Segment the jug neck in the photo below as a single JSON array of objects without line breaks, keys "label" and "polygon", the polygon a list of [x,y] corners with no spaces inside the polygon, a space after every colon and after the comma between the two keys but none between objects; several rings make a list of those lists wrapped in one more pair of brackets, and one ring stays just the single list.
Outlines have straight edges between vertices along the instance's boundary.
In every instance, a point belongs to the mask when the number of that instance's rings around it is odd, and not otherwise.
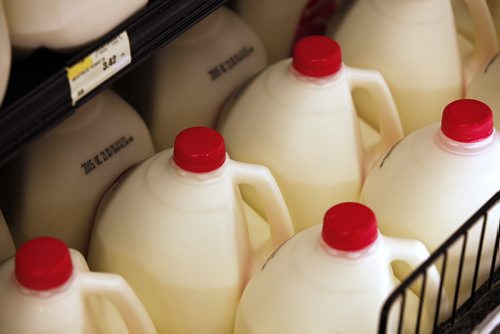
[{"label": "jug neck", "polygon": [[25,287],[20,283],[16,279],[14,274],[12,275],[12,279],[16,287],[20,293],[26,296],[36,298],[41,298],[46,299],[59,297],[63,295],[66,295],[71,292],[74,285],[75,277],[75,272],[73,272],[69,279],[63,284],[54,288],[47,290],[37,290]]},{"label": "jug neck", "polygon": [[290,64],[289,67],[289,74],[296,80],[302,83],[320,86],[326,86],[335,85],[339,83],[344,81],[345,73],[345,66],[346,65],[342,64],[339,70],[333,74],[329,76],[321,77],[313,77],[304,75],[299,72]]},{"label": "jug neck", "polygon": [[495,131],[488,137],[478,141],[468,143],[456,141],[450,138],[444,134],[442,130],[439,129],[436,134],[435,139],[436,144],[441,148],[448,152],[453,154],[470,156],[482,154],[490,150],[495,146],[499,145],[500,140],[497,132]]},{"label": "jug neck", "polygon": [[319,241],[320,246],[328,255],[333,256],[337,258],[349,260],[356,260],[363,259],[370,256],[376,252],[379,247],[380,241],[380,232],[379,235],[375,241],[369,245],[359,250],[355,251],[347,251],[336,249],[330,246],[320,237],[318,243]]},{"label": "jug neck", "polygon": [[183,182],[198,184],[206,184],[215,183],[226,177],[226,173],[229,168],[229,162],[230,160],[226,153],[226,159],[222,165],[216,169],[209,172],[200,173],[187,171],[176,164],[172,156],[168,162],[169,168],[173,176]]}]

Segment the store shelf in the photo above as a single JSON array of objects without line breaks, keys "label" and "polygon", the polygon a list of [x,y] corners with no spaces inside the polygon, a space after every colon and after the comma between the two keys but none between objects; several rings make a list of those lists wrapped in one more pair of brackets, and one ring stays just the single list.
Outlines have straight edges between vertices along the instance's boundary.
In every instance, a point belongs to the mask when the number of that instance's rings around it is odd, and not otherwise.
[{"label": "store shelf", "polygon": [[[207,15],[226,2],[225,0],[151,0],[145,8],[103,37],[77,53],[62,55],[43,49],[39,50],[26,59],[14,62],[7,92],[0,114],[0,166],[6,162],[29,142],[49,130],[71,114],[77,108],[141,63],[157,50],[162,47]],[[72,101],[67,69],[78,63],[125,31],[127,33],[130,46],[131,63],[126,66],[91,90],[74,104]]]}]

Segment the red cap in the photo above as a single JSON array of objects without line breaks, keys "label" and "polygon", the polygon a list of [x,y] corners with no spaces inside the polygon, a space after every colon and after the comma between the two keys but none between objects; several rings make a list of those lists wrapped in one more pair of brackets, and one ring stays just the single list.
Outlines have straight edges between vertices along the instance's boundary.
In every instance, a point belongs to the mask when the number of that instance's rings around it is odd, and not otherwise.
[{"label": "red cap", "polygon": [[357,251],[362,249],[373,243],[377,238],[378,234],[376,217],[372,210],[363,204],[351,202],[347,202],[333,206],[325,213],[322,231],[322,238],[328,245],[335,249],[345,251]]},{"label": "red cap", "polygon": [[310,36],[302,39],[297,42],[294,47],[292,64],[295,70],[306,76],[315,77],[323,77],[331,75],[337,72],[340,68],[342,64],[341,48],[335,40],[325,36]]},{"label": "red cap", "polygon": [[69,250],[65,243],[57,239],[50,237],[39,237],[30,240],[22,245],[18,250],[15,257],[15,276],[19,284],[27,288],[35,290],[49,290],[60,286],[67,282],[73,271],[73,267],[70,256]]},{"label": "red cap", "polygon": [[488,137],[493,133],[494,129],[493,118],[493,114],[490,108],[484,103],[480,101],[471,99],[461,99],[449,103],[445,108],[442,115],[441,128],[442,132],[449,138],[458,142],[469,143],[479,141]]},{"label": "red cap", "polygon": [[212,171],[220,167],[224,162],[226,158],[226,152],[223,136],[215,130],[207,127],[192,127],[182,131],[176,136],[174,146],[173,158],[176,164],[181,168],[187,171],[197,173],[203,173]]}]

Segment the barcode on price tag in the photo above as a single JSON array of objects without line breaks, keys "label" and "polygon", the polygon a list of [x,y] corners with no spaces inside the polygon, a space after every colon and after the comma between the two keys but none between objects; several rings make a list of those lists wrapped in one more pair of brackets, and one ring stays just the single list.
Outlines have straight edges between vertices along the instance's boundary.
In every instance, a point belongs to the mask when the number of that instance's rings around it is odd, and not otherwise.
[{"label": "barcode on price tag", "polygon": [[129,39],[126,30],[116,37],[71,67],[66,68],[68,81],[70,86],[72,102],[73,106],[83,97],[95,88],[118,72],[131,62],[131,56]]}]

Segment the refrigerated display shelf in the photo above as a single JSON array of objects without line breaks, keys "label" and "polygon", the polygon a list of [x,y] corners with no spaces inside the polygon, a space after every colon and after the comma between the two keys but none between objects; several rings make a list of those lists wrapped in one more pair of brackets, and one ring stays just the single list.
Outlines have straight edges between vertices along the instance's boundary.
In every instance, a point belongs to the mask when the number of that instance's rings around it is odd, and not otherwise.
[{"label": "refrigerated display shelf", "polygon": [[[4,103],[0,111],[0,165],[4,164],[17,152],[32,140],[52,128],[97,94],[144,61],[157,50],[165,45],[184,31],[226,2],[226,0],[151,0],[146,7],[94,43],[73,54],[58,54],[42,48],[27,58],[14,62]],[[131,62],[95,87],[91,88],[86,95],[74,102],[71,93],[68,70],[123,33],[127,32],[130,48]]]}]

